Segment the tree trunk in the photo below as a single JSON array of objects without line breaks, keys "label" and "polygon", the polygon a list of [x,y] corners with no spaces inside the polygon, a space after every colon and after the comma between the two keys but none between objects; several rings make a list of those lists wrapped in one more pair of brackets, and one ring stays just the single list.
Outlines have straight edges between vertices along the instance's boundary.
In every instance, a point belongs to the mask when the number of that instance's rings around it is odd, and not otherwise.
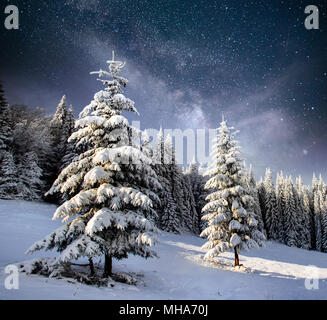
[{"label": "tree trunk", "polygon": [[94,276],[95,274],[94,266],[92,258],[89,258],[89,262],[90,272],[90,276]]},{"label": "tree trunk", "polygon": [[107,253],[105,253],[105,261],[103,277],[106,278],[111,276],[112,274],[112,256]]},{"label": "tree trunk", "polygon": [[238,250],[237,247],[234,247],[235,259],[234,267],[235,266],[239,266],[240,265],[239,262]]}]

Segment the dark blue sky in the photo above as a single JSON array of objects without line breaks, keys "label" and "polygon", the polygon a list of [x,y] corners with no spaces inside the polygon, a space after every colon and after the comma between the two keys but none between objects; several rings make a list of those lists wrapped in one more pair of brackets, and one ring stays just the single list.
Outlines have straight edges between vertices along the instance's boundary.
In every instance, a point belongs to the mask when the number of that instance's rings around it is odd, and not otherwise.
[{"label": "dark blue sky", "polygon": [[[76,116],[102,86],[89,72],[107,67],[105,61],[111,57],[111,50],[115,50],[117,59],[127,61],[123,74],[130,82],[125,92],[126,96],[134,100],[141,115],[141,128],[215,128],[220,121],[222,111],[229,123],[241,130],[239,137],[247,163],[252,163],[258,177],[268,165],[274,171],[281,169],[294,176],[301,173],[308,183],[313,171],[327,174],[327,1],[233,1],[176,1],[162,0],[150,1],[73,0],[61,1],[17,0],[9,2],[20,9],[20,30],[10,31],[0,28],[1,43],[0,58],[0,77],[3,81],[9,102],[43,107],[50,113],[54,112],[57,104],[63,94],[67,95],[68,102],[72,103]],[[316,4],[320,11],[320,30],[306,30],[304,26],[304,7],[309,4]],[[2,12],[8,1],[1,1]]]}]

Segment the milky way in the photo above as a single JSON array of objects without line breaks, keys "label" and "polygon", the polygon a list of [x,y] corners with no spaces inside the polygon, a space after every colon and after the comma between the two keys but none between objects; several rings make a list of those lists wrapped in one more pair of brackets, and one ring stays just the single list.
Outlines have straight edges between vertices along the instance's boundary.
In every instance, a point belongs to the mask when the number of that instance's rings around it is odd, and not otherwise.
[{"label": "milky way", "polygon": [[[77,115],[102,86],[88,72],[106,67],[105,63],[114,49],[119,59],[127,62],[123,75],[130,80],[125,95],[134,100],[139,111],[142,128],[214,128],[220,123],[222,111],[230,124],[240,130],[239,138],[248,164],[252,163],[258,177],[268,165],[273,171],[284,170],[286,174],[303,175],[307,183],[313,171],[327,174],[327,3],[323,1],[157,1],[110,1],[100,0],[34,1],[15,1],[20,11],[20,30],[10,31],[1,28],[0,73],[10,103],[23,103],[33,106],[41,106],[49,113],[53,113],[61,96],[66,94]],[[310,4],[316,4],[320,11],[320,30],[306,30],[304,26],[304,8]]]}]

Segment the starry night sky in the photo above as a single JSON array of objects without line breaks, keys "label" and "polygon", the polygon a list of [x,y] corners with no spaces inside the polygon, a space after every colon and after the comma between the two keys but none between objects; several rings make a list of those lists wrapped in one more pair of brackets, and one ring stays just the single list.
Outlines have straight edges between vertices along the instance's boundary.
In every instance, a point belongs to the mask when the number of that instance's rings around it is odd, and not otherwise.
[{"label": "starry night sky", "polygon": [[[326,179],[327,164],[327,2],[318,0],[302,1],[263,1],[159,0],[146,1],[128,0],[68,0],[64,1],[14,0],[1,2],[2,21],[5,17],[4,8],[7,4],[16,4],[20,11],[20,29],[9,31],[0,25],[0,78],[3,82],[9,102],[42,107],[49,113],[53,113],[62,95],[66,93],[68,102],[73,105],[76,116],[101,88],[101,83],[88,73],[106,67],[105,61],[111,58],[111,51],[115,50],[116,58],[127,62],[122,74],[130,80],[125,95],[135,101],[141,117],[131,116],[129,120],[141,120],[141,128],[216,128],[220,121],[222,112],[230,125],[240,130],[239,138],[247,163],[253,164],[257,177],[263,174],[265,167],[271,167],[273,171],[282,170],[287,174],[302,175],[309,184],[313,171],[322,173]],[[320,11],[320,30],[306,30],[304,26],[304,8],[310,4],[317,5]]]}]

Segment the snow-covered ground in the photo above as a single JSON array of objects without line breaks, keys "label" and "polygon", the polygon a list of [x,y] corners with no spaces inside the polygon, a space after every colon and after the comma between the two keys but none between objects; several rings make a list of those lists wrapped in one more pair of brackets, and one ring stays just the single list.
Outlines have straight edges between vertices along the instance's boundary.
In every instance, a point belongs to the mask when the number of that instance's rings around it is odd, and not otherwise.
[{"label": "snow-covered ground", "polygon": [[[24,252],[32,243],[54,230],[62,222],[50,220],[56,206],[43,203],[33,202],[0,200],[0,299],[327,299],[327,254],[288,247],[274,242],[268,242],[265,248],[256,249],[246,253],[241,253],[240,258],[244,266],[236,270],[232,266],[233,258],[232,254],[223,254],[219,264],[205,263],[201,258],[205,252],[200,247],[206,240],[190,234],[177,235],[164,233],[159,237],[160,243],[155,246],[160,257],[146,260],[138,257],[131,256],[127,259],[119,261],[114,261],[114,270],[133,272],[144,275],[141,282],[137,285],[116,284],[113,288],[93,287],[77,283],[70,283],[63,279],[60,280],[33,275],[19,274],[19,290],[6,290],[4,284],[6,275],[4,271],[5,266],[41,256],[54,256],[56,252],[40,252],[32,256],[25,256]],[[318,276],[319,289],[313,290],[306,289],[305,278]]]}]

